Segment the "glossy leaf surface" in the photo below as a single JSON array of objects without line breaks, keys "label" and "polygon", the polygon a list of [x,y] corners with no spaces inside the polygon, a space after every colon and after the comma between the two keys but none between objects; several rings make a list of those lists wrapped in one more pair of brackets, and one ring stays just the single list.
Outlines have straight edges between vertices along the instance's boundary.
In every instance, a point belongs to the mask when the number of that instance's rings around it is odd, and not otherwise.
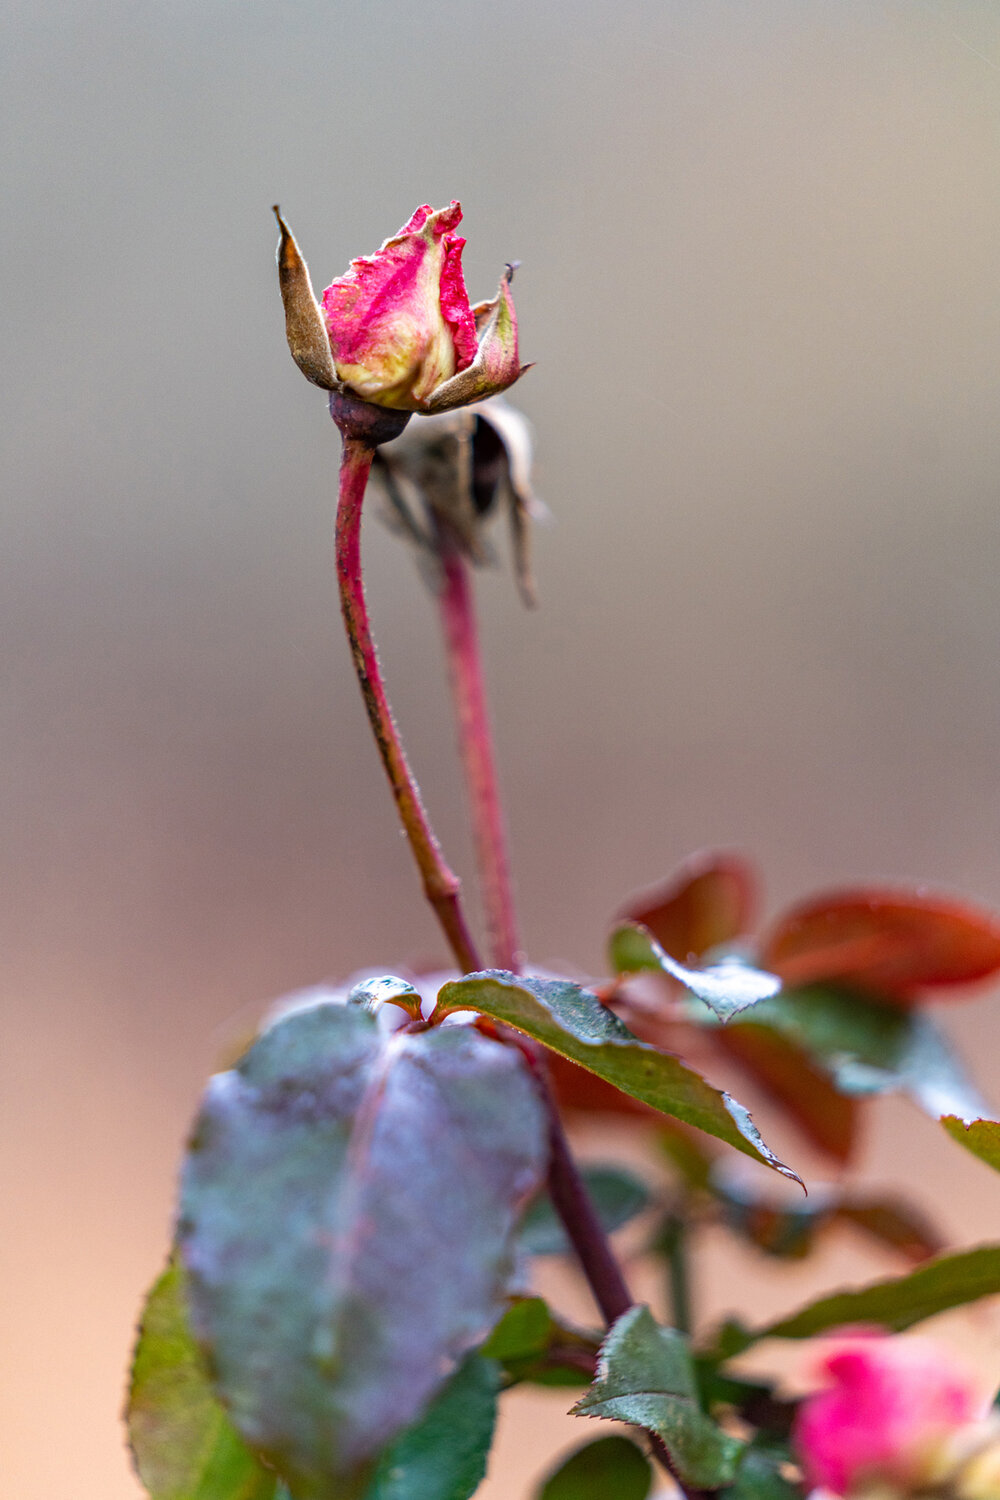
[{"label": "glossy leaf surface", "polygon": [[275,1473],[266,1469],[244,1444],[211,1387],[204,1363],[189,1329],[183,1270],[173,1261],[152,1287],[142,1317],[134,1359],[126,1416],[136,1470],[152,1500],[278,1500]]},{"label": "glossy leaf surface", "polygon": [[783,1109],[811,1143],[840,1163],[849,1161],[856,1147],[859,1128],[859,1107],[856,1101],[838,1090],[829,1075],[798,1045],[788,1037],[765,1025],[755,1025],[751,1016],[735,1027],[718,1028],[714,1037],[715,1045],[734,1058]]},{"label": "glossy leaf surface", "polygon": [[764,943],[760,960],[794,986],[834,980],[894,998],[899,1003],[913,1002],[928,990],[972,984],[1000,971],[1000,922],[990,913],[967,904],[912,892],[857,890],[822,895],[792,908],[779,922]]},{"label": "glossy leaf surface", "polygon": [[851,1225],[888,1248],[894,1249],[914,1262],[921,1262],[941,1253],[944,1248],[944,1242],[934,1226],[920,1209],[900,1199],[845,1195],[835,1210],[835,1218]]},{"label": "glossy leaf surface", "polygon": [[777,1460],[768,1454],[751,1449],[744,1457],[740,1465],[735,1482],[722,1492],[726,1500],[799,1500],[803,1492],[783,1477],[779,1471]]},{"label": "glossy leaf surface", "polygon": [[[903,1091],[934,1118],[951,1113],[970,1120],[989,1113],[988,1107],[970,1080],[945,1037],[927,1016],[869,999],[855,992],[824,985],[790,990],[762,1002],[753,1012],[752,1024],[766,1026],[801,1047],[831,1078],[842,1092],[860,1097],[894,1091]],[[734,1028],[743,1024],[737,1017]]]},{"label": "glossy leaf surface", "polygon": [[577,1414],[612,1419],[640,1426],[661,1436],[679,1473],[686,1482],[697,1487],[716,1488],[733,1480],[744,1444],[726,1434],[699,1406],[693,1362],[682,1334],[658,1325],[646,1307],[638,1306],[629,1309],[613,1326],[602,1348],[596,1381],[572,1410]]},{"label": "glossy leaf surface", "polygon": [[589,1113],[607,1113],[630,1116],[649,1116],[649,1108],[595,1074],[556,1053],[551,1053],[548,1059],[550,1078],[561,1108]]},{"label": "glossy leaf surface", "polygon": [[[588,1166],[582,1169],[582,1176],[605,1233],[612,1233],[626,1224],[650,1204],[650,1192],[640,1178],[622,1168],[610,1166]],[[572,1251],[564,1229],[547,1195],[542,1195],[530,1206],[522,1221],[520,1244],[525,1252],[535,1255],[568,1254]]]},{"label": "glossy leaf surface", "polygon": [[463,1026],[384,1037],[365,1008],[327,1003],[291,1015],[264,1033],[235,1070],[211,1080],[197,1124],[183,1179],[180,1242],[188,1270],[193,1325],[210,1353],[220,1392],[245,1440],[278,1468],[298,1500],[349,1500],[364,1493],[374,1459],[404,1429],[415,1423],[467,1353],[485,1337],[502,1312],[519,1211],[545,1170],[547,1133],[536,1089],[519,1053]]},{"label": "glossy leaf surface", "polygon": [[723,1021],[778,993],[782,984],[777,976],[755,967],[734,956],[698,969],[687,967],[671,957],[648,930],[634,924],[624,924],[613,931],[609,947],[610,960],[613,971],[620,974],[645,971],[661,971],[683,986],[711,1009],[717,1018]]},{"label": "glossy leaf surface", "polygon": [[547,1385],[578,1385],[588,1383],[593,1378],[600,1342],[599,1336],[592,1336],[570,1326],[554,1315],[542,1297],[522,1297],[514,1300],[480,1352],[500,1362],[509,1385],[525,1381]]},{"label": "glossy leaf surface", "polygon": [[766,1337],[797,1339],[808,1338],[842,1326],[872,1324],[897,1333],[942,1311],[1000,1293],[1000,1245],[987,1245],[930,1260],[905,1276],[872,1283],[861,1288],[844,1290],[817,1300],[788,1317],[751,1331],[731,1322],[722,1331],[715,1353],[728,1359]]},{"label": "glossy leaf surface", "polygon": [[464,1361],[418,1422],[398,1437],[380,1459],[372,1483],[366,1491],[363,1500],[468,1500],[484,1478],[495,1424],[500,1371],[496,1362],[473,1354]]},{"label": "glossy leaf surface", "polygon": [[757,906],[756,881],[751,867],[737,855],[713,852],[692,858],[664,883],[636,894],[628,902],[620,918],[645,926],[671,957],[683,963],[697,959],[710,950],[751,932],[755,926]]},{"label": "glossy leaf surface", "polygon": [[675,1057],[639,1041],[617,1017],[590,992],[568,981],[519,978],[502,971],[489,971],[444,985],[439,995],[437,1016],[471,1008],[521,1031],[662,1112],[692,1124],[789,1177],[799,1180],[766,1146],[746,1110],[730,1096],[718,1090]]},{"label": "glossy leaf surface", "polygon": [[752,1185],[730,1182],[716,1173],[712,1186],[726,1225],[768,1255],[786,1259],[800,1259],[810,1253],[819,1237],[836,1224],[847,1224],[912,1261],[921,1262],[942,1251],[944,1242],[921,1212],[901,1200],[839,1191],[817,1192],[803,1203],[779,1203]]},{"label": "glossy leaf surface", "polygon": [[972,1120],[968,1125],[961,1119],[953,1115],[944,1115],[941,1122],[950,1135],[964,1147],[996,1170],[1000,1171],[1000,1121],[984,1118]]},{"label": "glossy leaf surface", "polygon": [[611,1436],[595,1440],[576,1450],[550,1475],[537,1492],[537,1500],[624,1500],[646,1500],[652,1487],[653,1477],[649,1462],[634,1442],[623,1436]]}]

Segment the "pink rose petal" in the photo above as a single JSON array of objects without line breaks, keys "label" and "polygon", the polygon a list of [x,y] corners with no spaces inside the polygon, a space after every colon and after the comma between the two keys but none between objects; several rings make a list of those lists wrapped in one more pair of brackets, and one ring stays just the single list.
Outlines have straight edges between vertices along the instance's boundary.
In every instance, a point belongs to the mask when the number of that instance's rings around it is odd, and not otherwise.
[{"label": "pink rose petal", "polygon": [[875,1335],[844,1340],[830,1351],[819,1367],[832,1383],[801,1403],[793,1435],[809,1484],[826,1487],[839,1496],[850,1496],[852,1484],[863,1477],[906,1485],[919,1479],[932,1453],[950,1433],[980,1413],[981,1403],[969,1378],[942,1349],[929,1341]]},{"label": "pink rose petal", "polygon": [[373,256],[355,258],[347,272],[328,287],[321,298],[338,377],[360,396],[385,404],[420,409],[437,387],[473,362],[477,349],[475,322],[465,288],[460,261],[464,240],[450,232],[461,222],[461,205],[456,201],[438,212],[422,204],[395,236],[385,242]]}]

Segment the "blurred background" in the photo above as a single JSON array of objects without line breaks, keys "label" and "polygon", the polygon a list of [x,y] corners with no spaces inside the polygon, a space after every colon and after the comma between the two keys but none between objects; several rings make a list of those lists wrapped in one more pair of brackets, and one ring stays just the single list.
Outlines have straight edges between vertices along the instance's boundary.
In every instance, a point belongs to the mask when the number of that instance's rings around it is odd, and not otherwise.
[{"label": "blurred background", "polygon": [[[0,606],[4,647],[2,1197],[4,1492],[21,1500],[135,1500],[117,1415],[135,1315],[168,1245],[178,1153],[203,1081],[274,996],[355,969],[441,956],[370,745],[337,616],[331,540],[337,443],[321,394],[301,379],[284,348],[270,204],[280,200],[321,287],[401,225],[418,203],[463,200],[469,293],[490,296],[504,260],[517,259],[523,358],[538,361],[515,394],[537,429],[537,485],[554,519],[536,538],[540,610],[521,609],[506,565],[482,578],[482,613],[524,927],[533,960],[598,971],[608,918],[624,897],[704,845],[739,846],[760,861],[772,903],[854,879],[920,882],[1000,906],[1000,423],[1000,12],[991,0],[577,0],[577,4],[219,0],[8,0],[2,50],[6,385]],[[471,869],[433,611],[406,548],[372,524],[366,538],[370,594],[391,692],[431,810],[452,860]],[[872,1182],[914,1175],[956,1241],[997,1236],[997,1179],[901,1103],[873,1115],[863,1170]],[[487,1494],[519,1494],[519,1471],[593,1431],[544,1425],[567,1404],[558,1394],[513,1402]],[[710,1252],[699,1271],[707,1314],[757,1286],[758,1312],[799,1301],[804,1283]],[[1000,1099],[1000,1004],[982,997],[948,1017],[986,1088]],[[847,1245],[823,1261],[828,1280],[865,1269]]]}]

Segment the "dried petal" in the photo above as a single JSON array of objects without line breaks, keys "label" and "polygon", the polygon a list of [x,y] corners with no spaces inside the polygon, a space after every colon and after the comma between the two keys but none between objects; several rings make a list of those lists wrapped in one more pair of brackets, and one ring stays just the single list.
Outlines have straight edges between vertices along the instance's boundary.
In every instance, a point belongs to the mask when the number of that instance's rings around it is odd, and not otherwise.
[{"label": "dried petal", "polygon": [[357,395],[376,404],[407,410],[427,410],[433,393],[460,371],[473,364],[477,354],[475,321],[465,289],[460,258],[465,241],[451,233],[462,219],[460,204],[456,201],[436,212],[424,204],[373,256],[354,259],[348,271],[330,285],[322,295],[326,324],[339,378]]}]

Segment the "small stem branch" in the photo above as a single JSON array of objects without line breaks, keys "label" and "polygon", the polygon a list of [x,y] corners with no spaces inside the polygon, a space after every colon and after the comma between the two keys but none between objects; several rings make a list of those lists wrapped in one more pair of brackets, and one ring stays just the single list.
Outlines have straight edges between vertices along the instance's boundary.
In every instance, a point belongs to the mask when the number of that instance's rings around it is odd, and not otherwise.
[{"label": "small stem branch", "polygon": [[496,967],[517,972],[520,955],[506,838],[481,661],[473,591],[468,563],[445,535],[441,534],[441,555],[443,582],[439,600],[460,748],[466,782],[477,859],[487,923],[491,961]]},{"label": "small stem branch", "polygon": [[687,1254],[687,1226],[680,1213],[673,1213],[664,1222],[659,1238],[660,1245],[667,1259],[669,1297],[673,1326],[686,1335],[690,1335],[692,1328],[691,1290]]},{"label": "small stem branch", "polygon": [[340,491],[336,527],[336,560],[342,610],[354,664],[369,718],[402,823],[421,876],[424,892],[436,915],[458,965],[464,974],[482,968],[459,901],[460,882],[448,865],[427,818],[416,780],[411,772],[386,695],[367,613],[361,572],[360,543],[362,505],[374,451],[372,444],[344,435],[340,477]]}]

